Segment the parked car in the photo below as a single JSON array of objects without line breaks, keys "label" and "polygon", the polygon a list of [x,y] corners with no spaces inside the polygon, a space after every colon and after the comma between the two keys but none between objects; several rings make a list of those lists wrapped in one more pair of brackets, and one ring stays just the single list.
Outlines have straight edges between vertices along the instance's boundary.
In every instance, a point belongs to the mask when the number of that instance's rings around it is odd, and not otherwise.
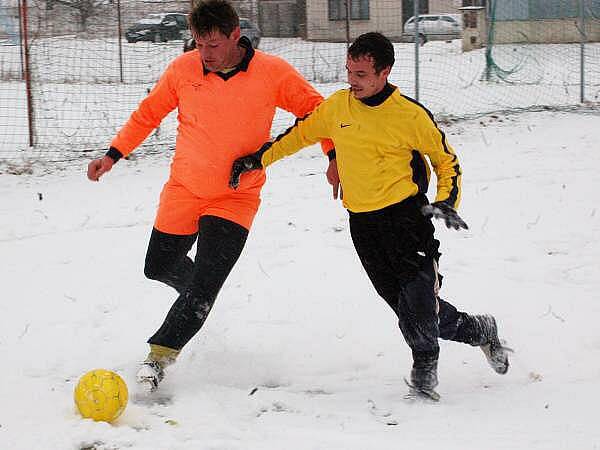
[{"label": "parked car", "polygon": [[187,15],[182,13],[158,13],[154,14],[150,14],[146,17],[141,19],[127,29],[125,36],[128,42],[132,43],[140,41],[165,42],[171,40],[185,39],[190,37],[188,28]]},{"label": "parked car", "polygon": [[[240,25],[241,35],[246,37],[251,41],[253,48],[258,48],[260,42],[261,34],[259,27],[247,18],[240,18]],[[184,40],[184,44],[183,51],[186,52],[195,49],[196,47],[194,39],[190,37],[189,39]]]},{"label": "parked car", "polygon": [[[442,39],[447,40],[460,38],[462,35],[462,15],[458,14],[424,14],[419,16],[419,36],[422,44],[428,40]],[[408,19],[404,25],[403,32],[406,39],[414,41],[415,25],[415,16]]]}]

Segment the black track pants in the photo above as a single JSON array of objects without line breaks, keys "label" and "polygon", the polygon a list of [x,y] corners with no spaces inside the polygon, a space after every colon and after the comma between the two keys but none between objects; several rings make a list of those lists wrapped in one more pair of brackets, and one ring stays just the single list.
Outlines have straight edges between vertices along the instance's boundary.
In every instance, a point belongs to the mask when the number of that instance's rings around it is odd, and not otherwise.
[{"label": "black track pants", "polygon": [[439,243],[434,237],[434,228],[430,220],[422,215],[420,207],[427,202],[425,196],[417,196],[377,211],[362,213],[350,213],[350,229],[353,242],[362,264],[377,292],[396,313],[403,336],[412,350],[414,360],[437,358],[439,351],[438,338],[470,343],[471,337],[471,322],[468,315],[459,311],[452,305],[436,296],[435,287],[438,276],[434,268],[434,262],[439,259]]},{"label": "black track pants", "polygon": [[145,273],[151,278],[160,280],[175,288],[180,294],[168,313],[161,327],[147,342],[179,350],[198,332],[204,323],[213,305],[217,295],[240,255],[247,239],[248,230],[237,223],[214,216],[202,216],[199,222],[199,231],[197,235],[197,253],[193,263],[186,255],[194,241],[195,235],[187,236],[173,236],[153,229],[147,256]]}]

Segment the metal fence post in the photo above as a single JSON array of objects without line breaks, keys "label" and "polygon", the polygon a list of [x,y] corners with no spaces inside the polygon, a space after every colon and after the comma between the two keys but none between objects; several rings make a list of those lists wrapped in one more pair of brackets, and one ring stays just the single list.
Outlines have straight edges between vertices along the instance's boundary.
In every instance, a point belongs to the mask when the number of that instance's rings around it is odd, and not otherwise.
[{"label": "metal fence post", "polygon": [[585,99],[585,43],[586,39],[585,22],[585,13],[584,0],[579,0],[579,25],[578,25],[580,36],[580,103],[584,103]]},{"label": "metal fence post", "polygon": [[30,55],[29,48],[28,15],[28,11],[27,0],[21,0],[20,6],[21,10],[22,26],[21,44],[24,52],[24,73],[27,105],[29,138],[29,146],[33,147],[35,143],[34,140],[34,114],[32,92]]},{"label": "metal fence post", "polygon": [[23,38],[24,34],[23,29],[23,13],[20,0],[18,5],[19,33],[18,42],[19,40],[20,64],[20,73],[21,75],[20,80],[23,81],[25,80],[24,57],[24,49]]},{"label": "metal fence post", "polygon": [[350,18],[351,12],[350,1],[352,0],[345,0],[346,19],[345,23],[346,29],[346,42],[347,48],[349,47],[350,43]]},{"label": "metal fence post", "polygon": [[414,77],[415,87],[414,86],[415,94],[415,100],[419,101],[419,47],[420,43],[419,32],[419,13],[420,7],[419,0],[414,0],[413,7],[414,5],[414,17],[415,31],[414,35],[415,51],[415,73]]},{"label": "metal fence post", "polygon": [[488,83],[491,79],[491,72],[492,50],[494,35],[496,4],[495,0],[491,0],[487,3],[486,12],[486,29],[487,33],[485,53],[485,65],[484,80]]},{"label": "metal fence post", "polygon": [[117,0],[117,8],[118,30],[118,48],[119,62],[120,78],[120,82],[122,83],[124,82],[123,67],[122,43],[122,28],[121,7],[120,0]]}]

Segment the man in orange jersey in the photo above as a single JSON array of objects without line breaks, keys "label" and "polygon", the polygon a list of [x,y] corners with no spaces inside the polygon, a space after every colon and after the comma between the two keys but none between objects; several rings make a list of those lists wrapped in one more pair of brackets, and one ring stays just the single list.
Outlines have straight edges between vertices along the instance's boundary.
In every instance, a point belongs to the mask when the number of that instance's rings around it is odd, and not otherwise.
[{"label": "man in orange jersey", "polygon": [[[441,278],[438,272],[439,242],[435,237],[431,217],[443,219],[447,227],[457,230],[468,227],[456,211],[460,200],[462,174],[457,156],[428,110],[418,102],[401,94],[398,88],[388,83],[388,76],[395,61],[394,47],[386,37],[379,33],[367,33],[358,37],[349,48],[346,65],[350,89],[343,89],[333,94],[304,119],[254,153],[236,160],[232,168],[230,185],[235,188],[254,172],[321,139],[331,138],[336,148],[335,158],[331,160],[327,174],[336,196],[339,182],[343,188],[343,204],[348,210],[351,237],[358,256],[375,289],[397,315],[399,328],[412,351],[413,363],[409,384],[411,395],[437,400],[439,338],[481,347],[491,367],[499,374],[507,373],[509,365],[506,349],[500,343],[495,318],[489,315],[474,315],[463,312],[438,296]],[[437,191],[435,201],[430,204],[426,196],[431,172],[430,162],[437,175]]]},{"label": "man in orange jersey", "polygon": [[[148,278],[160,281],[176,289],[179,295],[159,329],[149,338],[150,352],[137,374],[137,380],[150,390],[156,389],[164,374],[164,368],[175,360],[181,349],[202,327],[219,291],[241,253],[260,202],[259,195],[265,180],[264,171],[257,171],[245,178],[236,192],[228,188],[229,171],[233,160],[252,151],[269,138],[276,106],[289,111],[298,117],[304,117],[321,102],[322,98],[299,73],[283,60],[253,49],[249,40],[240,36],[239,17],[227,0],[208,0],[198,4],[190,15],[190,27],[198,49],[185,53],[172,61],[153,89],[113,140],[106,155],[89,163],[88,179],[96,181],[112,168],[114,163],[134,150],[170,111],[178,107],[179,124],[170,176],[162,191],[157,214],[147,251],[144,273]],[[186,255],[197,240],[197,250],[195,262]],[[332,151],[331,142],[323,144],[324,152]]]}]

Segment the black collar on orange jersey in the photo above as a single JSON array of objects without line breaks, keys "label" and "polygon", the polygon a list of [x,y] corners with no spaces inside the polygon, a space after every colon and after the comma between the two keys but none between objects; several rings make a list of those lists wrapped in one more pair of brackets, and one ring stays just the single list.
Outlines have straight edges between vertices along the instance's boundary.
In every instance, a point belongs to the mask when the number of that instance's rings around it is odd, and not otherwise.
[{"label": "black collar on orange jersey", "polygon": [[237,66],[232,70],[226,73],[220,72],[212,72],[208,70],[203,66],[203,72],[205,76],[211,73],[213,73],[221,78],[226,81],[241,71],[247,71],[251,60],[254,56],[255,52],[250,40],[246,36],[242,36],[238,41],[238,45],[242,47],[246,50],[245,54],[243,58]]}]

